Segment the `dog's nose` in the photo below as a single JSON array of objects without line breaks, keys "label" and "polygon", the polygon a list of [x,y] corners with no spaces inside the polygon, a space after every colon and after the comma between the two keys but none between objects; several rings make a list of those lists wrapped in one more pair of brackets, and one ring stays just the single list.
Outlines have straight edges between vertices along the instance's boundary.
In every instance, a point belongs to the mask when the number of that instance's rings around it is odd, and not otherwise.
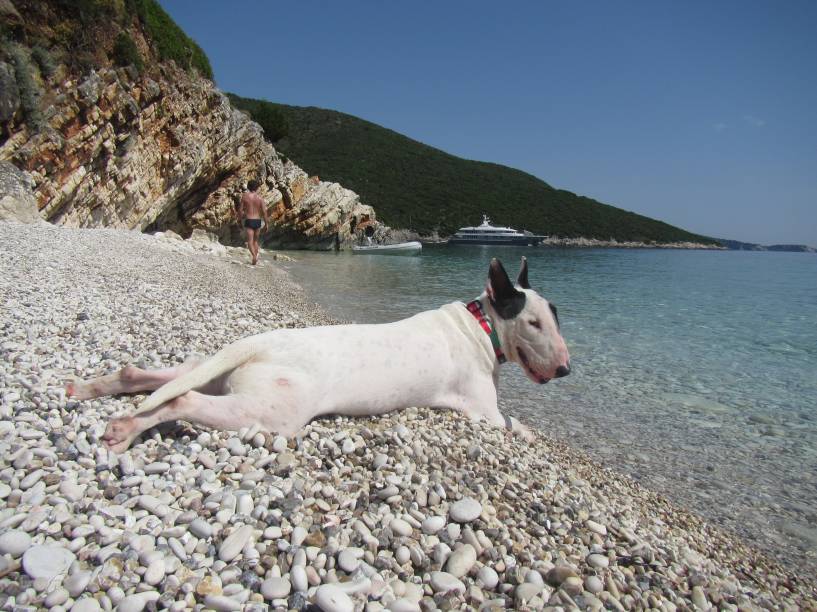
[{"label": "dog's nose", "polygon": [[558,378],[566,376],[570,374],[570,367],[569,363],[567,364],[558,366],[555,372],[555,376]]}]

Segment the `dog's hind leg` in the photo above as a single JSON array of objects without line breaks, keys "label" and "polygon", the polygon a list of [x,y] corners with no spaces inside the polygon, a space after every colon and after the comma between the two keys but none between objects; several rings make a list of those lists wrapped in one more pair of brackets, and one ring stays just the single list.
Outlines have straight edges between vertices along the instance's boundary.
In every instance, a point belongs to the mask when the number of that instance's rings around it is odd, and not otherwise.
[{"label": "dog's hind leg", "polygon": [[192,359],[179,366],[156,370],[147,370],[129,365],[112,374],[85,381],[71,381],[66,386],[66,392],[68,396],[81,400],[91,399],[111,395],[127,394],[145,391],[153,391],[168,382],[190,371],[200,363],[200,359]]},{"label": "dog's hind leg", "polygon": [[234,394],[217,396],[207,395],[194,391],[190,391],[154,409],[115,419],[110,422],[103,436],[103,440],[107,447],[116,452],[124,452],[140,433],[164,421],[183,420],[213,428],[233,431],[259,423],[266,429],[273,430],[287,437],[292,436],[307,423],[299,421],[287,422],[279,419],[269,422],[269,415],[275,412],[268,402],[250,395]]}]

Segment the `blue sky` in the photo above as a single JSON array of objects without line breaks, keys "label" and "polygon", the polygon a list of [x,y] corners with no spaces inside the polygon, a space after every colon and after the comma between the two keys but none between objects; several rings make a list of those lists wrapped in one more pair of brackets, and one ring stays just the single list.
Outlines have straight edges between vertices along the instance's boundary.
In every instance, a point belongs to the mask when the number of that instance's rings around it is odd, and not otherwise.
[{"label": "blue sky", "polygon": [[495,162],[522,169],[556,186],[707,235],[763,243],[804,243],[817,246],[817,1],[666,1],[484,2],[480,0],[424,2],[368,1],[341,2],[246,0],[228,1],[160,0],[163,6],[209,55],[218,85],[225,91],[294,105],[315,106],[348,112],[464,158]]}]

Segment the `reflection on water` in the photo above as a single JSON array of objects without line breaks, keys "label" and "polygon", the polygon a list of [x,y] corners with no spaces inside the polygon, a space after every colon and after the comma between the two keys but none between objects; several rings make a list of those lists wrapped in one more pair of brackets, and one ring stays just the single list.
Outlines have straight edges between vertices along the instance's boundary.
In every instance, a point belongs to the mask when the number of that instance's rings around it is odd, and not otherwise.
[{"label": "reflection on water", "polygon": [[513,279],[522,255],[528,256],[530,284],[559,307],[562,330],[572,354],[572,375],[542,387],[531,384],[513,363],[504,368],[500,389],[500,405],[656,488],[776,550],[783,546],[801,556],[814,555],[817,548],[817,405],[817,258],[811,254],[689,251],[563,250],[516,247],[463,247],[425,247],[420,257],[390,257],[344,253],[294,252],[296,262],[283,264],[317,301],[336,317],[355,322],[388,322],[455,300],[468,301],[483,291],[491,257],[500,257]]}]

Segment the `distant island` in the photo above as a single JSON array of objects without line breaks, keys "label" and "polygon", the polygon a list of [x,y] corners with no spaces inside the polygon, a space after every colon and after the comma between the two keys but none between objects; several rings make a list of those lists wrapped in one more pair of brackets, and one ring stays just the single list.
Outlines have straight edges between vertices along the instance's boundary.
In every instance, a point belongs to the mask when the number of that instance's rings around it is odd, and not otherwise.
[{"label": "distant island", "polygon": [[763,245],[732,240],[722,239],[716,240],[728,249],[733,250],[765,251],[788,252],[800,252],[813,253],[817,252],[817,248],[806,245],[788,244]]}]

